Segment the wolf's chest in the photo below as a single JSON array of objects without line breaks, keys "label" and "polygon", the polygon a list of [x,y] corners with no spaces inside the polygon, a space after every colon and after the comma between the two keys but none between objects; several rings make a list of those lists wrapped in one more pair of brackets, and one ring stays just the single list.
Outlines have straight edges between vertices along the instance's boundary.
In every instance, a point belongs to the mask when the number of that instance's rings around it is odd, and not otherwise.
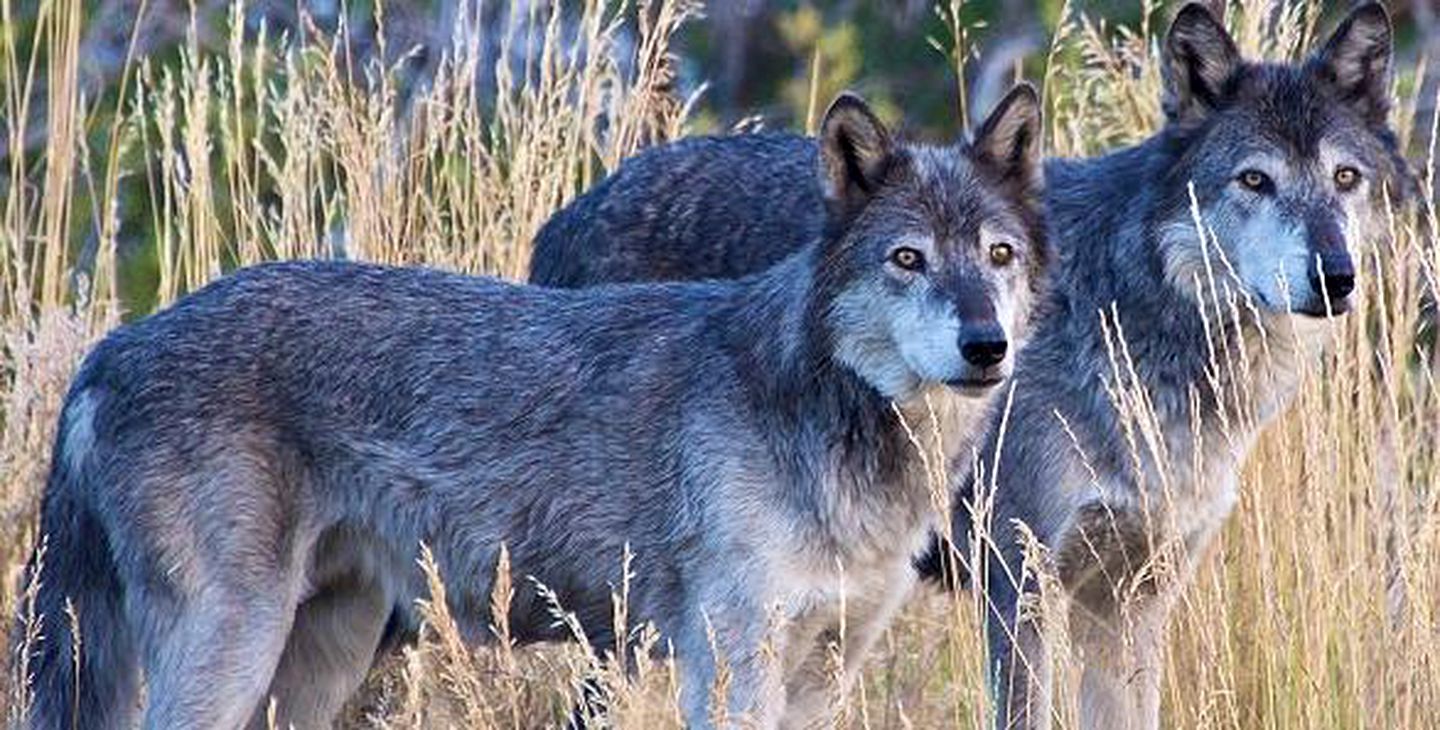
[{"label": "wolf's chest", "polygon": [[1187,411],[1185,424],[1174,418],[1167,428],[1170,458],[1166,475],[1150,473],[1146,490],[1153,503],[1157,495],[1169,529],[1167,538],[1183,540],[1190,553],[1201,551],[1233,510],[1239,498],[1240,474],[1263,430],[1289,407],[1303,376],[1303,364],[1319,346],[1314,342],[1274,342],[1267,352],[1252,355],[1245,384],[1231,383],[1221,389],[1231,391],[1195,419]]}]

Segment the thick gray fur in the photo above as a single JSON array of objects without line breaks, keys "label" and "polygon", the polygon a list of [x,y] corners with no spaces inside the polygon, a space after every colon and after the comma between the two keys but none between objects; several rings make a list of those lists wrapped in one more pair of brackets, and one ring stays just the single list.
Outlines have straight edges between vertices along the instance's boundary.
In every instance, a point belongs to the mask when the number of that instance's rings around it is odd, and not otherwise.
[{"label": "thick gray fur", "polygon": [[[977,556],[994,612],[988,627],[1001,727],[1049,727],[1052,712],[1044,635],[1037,623],[1021,616],[1020,595],[1035,588],[1031,576],[1016,582],[1022,560],[1011,521],[1023,522],[1050,550],[1071,598],[1070,634],[1084,667],[1081,690],[1082,727],[1092,728],[1157,727],[1159,720],[1159,675],[1167,617],[1188,571],[1235,505],[1239,469],[1260,430],[1284,408],[1329,330],[1327,317],[1348,310],[1357,252],[1366,250],[1387,189],[1403,199],[1415,187],[1389,125],[1391,25],[1382,6],[1371,3],[1356,8],[1322,49],[1303,64],[1285,65],[1245,62],[1221,25],[1199,4],[1181,9],[1165,42],[1166,125],[1139,145],[1091,160],[1051,160],[1045,165],[1047,214],[1058,261],[1043,320],[1015,366],[1016,395],[996,473],[973,474],[968,459],[959,464],[954,534],[968,545],[975,506],[994,502],[986,514],[1001,554]],[[734,277],[785,254],[756,248],[782,241],[797,247],[816,236],[818,211],[765,205],[768,199],[804,204],[806,139],[738,137],[689,142],[646,153],[556,217],[537,239],[532,280],[561,287],[633,279]],[[1141,391],[1147,396],[1164,447],[1151,447],[1115,401]],[[1116,366],[1102,312],[1117,314],[1135,373]],[[691,159],[706,159],[705,173],[682,184],[671,175]],[[1191,212],[1191,184],[1203,219],[1216,238],[1203,244]],[[788,224],[791,235],[748,240],[742,231]],[[978,463],[989,467],[999,439],[997,415]],[[942,574],[943,551],[935,548],[920,564],[931,578]],[[1362,179],[1350,192],[1339,189],[1339,168],[1357,168]],[[764,183],[765,190],[732,188],[731,173]]]},{"label": "thick gray fur", "polygon": [[[240,271],[108,336],[87,356],[67,395],[40,517],[49,548],[38,602],[47,633],[32,660],[35,728],[121,728],[138,720],[142,676],[148,688],[142,723],[149,728],[258,726],[273,694],[282,726],[325,727],[368,669],[394,606],[408,612],[427,591],[416,561],[422,543],[434,550],[453,611],[470,640],[486,641],[497,552],[506,545],[518,587],[509,616],[514,637],[523,642],[569,638],[529,578],[551,589],[600,651],[613,647],[612,603],[627,546],[634,556],[628,606],[633,620],[654,622],[679,659],[687,721],[707,728],[717,658],[729,671],[728,711],[761,727],[804,727],[831,712],[825,658],[845,611],[845,667],[853,669],[915,582],[909,561],[936,524],[924,461],[900,419],[920,434],[940,434],[942,457],[975,440],[1011,360],[962,357],[968,343],[1022,343],[1045,247],[1038,221],[1038,106],[1031,91],[986,148],[900,146],[855,97],[841,97],[825,118],[825,151],[811,167],[827,189],[828,233],[765,273],[736,281],[551,290],[427,270],[316,262],[270,264]],[[927,269],[903,272],[894,264],[897,241],[924,251]],[[74,641],[62,617],[68,599],[81,617],[80,667],[71,667]],[[981,244],[987,234],[1012,247],[1015,260],[1001,267]],[[1020,154],[997,161],[982,151],[1004,148]]]}]

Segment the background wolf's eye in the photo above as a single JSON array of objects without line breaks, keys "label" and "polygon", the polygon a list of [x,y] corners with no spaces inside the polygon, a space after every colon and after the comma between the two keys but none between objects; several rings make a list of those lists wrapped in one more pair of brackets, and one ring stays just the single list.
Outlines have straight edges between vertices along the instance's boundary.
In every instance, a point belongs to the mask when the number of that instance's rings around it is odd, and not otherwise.
[{"label": "background wolf's eye", "polygon": [[890,260],[897,266],[902,269],[909,271],[918,271],[924,268],[924,256],[919,250],[908,247],[898,247],[890,252]]},{"label": "background wolf's eye", "polygon": [[1344,192],[1350,191],[1357,187],[1361,178],[1361,174],[1356,168],[1345,166],[1337,169],[1334,174],[1334,180],[1338,189]]},{"label": "background wolf's eye", "polygon": [[1239,183],[1250,191],[1262,193],[1267,192],[1273,189],[1273,184],[1269,176],[1258,170],[1250,169],[1241,172],[1238,178]]},{"label": "background wolf's eye", "polygon": [[996,266],[1006,266],[1011,263],[1014,257],[1014,249],[1012,245],[1007,243],[995,243],[990,246],[989,251],[990,262]]}]

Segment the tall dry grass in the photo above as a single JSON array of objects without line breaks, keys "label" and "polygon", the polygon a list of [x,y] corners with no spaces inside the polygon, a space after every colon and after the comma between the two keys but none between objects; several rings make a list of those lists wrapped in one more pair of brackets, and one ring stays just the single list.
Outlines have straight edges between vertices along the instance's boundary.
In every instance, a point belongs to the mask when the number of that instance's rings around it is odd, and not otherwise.
[{"label": "tall dry grass", "polygon": [[[422,90],[402,90],[395,68],[355,65],[342,38],[241,34],[237,3],[225,52],[203,53],[194,33],[178,65],[131,58],[113,109],[81,95],[80,3],[40,2],[38,31],[27,46],[14,33],[12,0],[0,0],[0,107],[9,155],[0,190],[0,506],[0,602],[10,614],[27,614],[19,571],[34,540],[36,510],[64,385],[88,346],[119,322],[120,199],[134,185],[147,190],[158,270],[153,300],[160,307],[234,266],[275,258],[340,256],[521,278],[531,237],[548,215],[639,147],[683,134],[688,101],[675,97],[669,38],[697,10],[688,0],[647,0],[631,16],[617,0],[586,0],[564,17],[544,3],[513,3],[502,57],[520,60],[484,68],[471,38],[477,14],[461,13],[451,52]],[[1435,210],[1430,204],[1388,217],[1362,251],[1367,267],[1364,296],[1289,411],[1261,440],[1246,468],[1240,505],[1176,613],[1163,691],[1167,726],[1189,728],[1425,728],[1440,725],[1440,410],[1435,387],[1433,304],[1440,296]],[[659,637],[645,633],[639,642],[657,648],[627,675],[580,645],[527,649],[511,643],[504,608],[526,581],[501,566],[491,647],[467,647],[446,610],[443,584],[427,562],[432,581],[421,642],[386,659],[349,710],[347,723],[359,727],[533,727],[560,724],[581,696],[600,697],[618,728],[679,727],[676,678]],[[851,691],[835,695],[846,727],[917,728],[978,725],[987,710],[977,596],[924,594],[888,632]],[[1164,12],[1148,4],[1143,27],[1118,31],[1070,7],[1047,56],[1043,82],[1050,105],[1048,150],[1065,155],[1090,155],[1146,136],[1160,120],[1155,34],[1164,29]],[[1316,38],[1313,5],[1286,2],[1277,20],[1262,0],[1244,0],[1230,21],[1247,53],[1294,59]],[[1074,662],[1058,653],[1060,724],[1075,718]],[[625,585],[615,587],[617,636],[641,629],[628,625]],[[24,682],[10,678],[10,717],[19,718],[28,701]],[[1143,393],[1120,401],[1136,404],[1137,450],[1146,445]],[[33,616],[31,643],[68,619]],[[46,120],[41,149],[26,148],[33,120]],[[1408,99],[1397,113],[1399,129],[1411,129],[1414,104]],[[1433,153],[1424,159],[1427,201],[1433,201]],[[1244,303],[1216,298],[1217,316],[1233,314]],[[482,76],[493,78],[494,98],[476,98]],[[964,53],[935,61],[963,65]]]}]

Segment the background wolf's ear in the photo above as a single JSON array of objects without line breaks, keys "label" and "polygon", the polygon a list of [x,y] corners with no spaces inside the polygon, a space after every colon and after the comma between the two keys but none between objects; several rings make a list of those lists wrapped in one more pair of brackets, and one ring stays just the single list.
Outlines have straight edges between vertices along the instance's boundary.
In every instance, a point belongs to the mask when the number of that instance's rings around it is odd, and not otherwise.
[{"label": "background wolf's ear", "polygon": [[1018,182],[1028,188],[1038,185],[1041,175],[1041,137],[1042,133],[1041,104],[1038,92],[1029,83],[1021,83],[1014,87],[994,108],[976,133],[972,146],[978,162],[998,172],[1002,180]]},{"label": "background wolf's ear", "polygon": [[859,96],[846,92],[837,97],[826,112],[819,133],[821,185],[827,203],[843,212],[853,211],[862,206],[875,193],[892,161],[894,143],[888,130]]},{"label": "background wolf's ear", "polygon": [[1325,81],[1337,91],[1341,100],[1352,107],[1370,123],[1384,124],[1390,108],[1390,83],[1392,59],[1392,27],[1389,15],[1380,3],[1367,3],[1354,10],[1341,24],[1313,60],[1314,67]]},{"label": "background wolf's ear", "polygon": [[1167,118],[1172,121],[1183,122],[1201,118],[1216,107],[1222,98],[1226,85],[1243,62],[1237,47],[1219,19],[1204,4],[1192,3],[1182,8],[1175,18],[1167,34],[1163,50],[1164,108]]}]

